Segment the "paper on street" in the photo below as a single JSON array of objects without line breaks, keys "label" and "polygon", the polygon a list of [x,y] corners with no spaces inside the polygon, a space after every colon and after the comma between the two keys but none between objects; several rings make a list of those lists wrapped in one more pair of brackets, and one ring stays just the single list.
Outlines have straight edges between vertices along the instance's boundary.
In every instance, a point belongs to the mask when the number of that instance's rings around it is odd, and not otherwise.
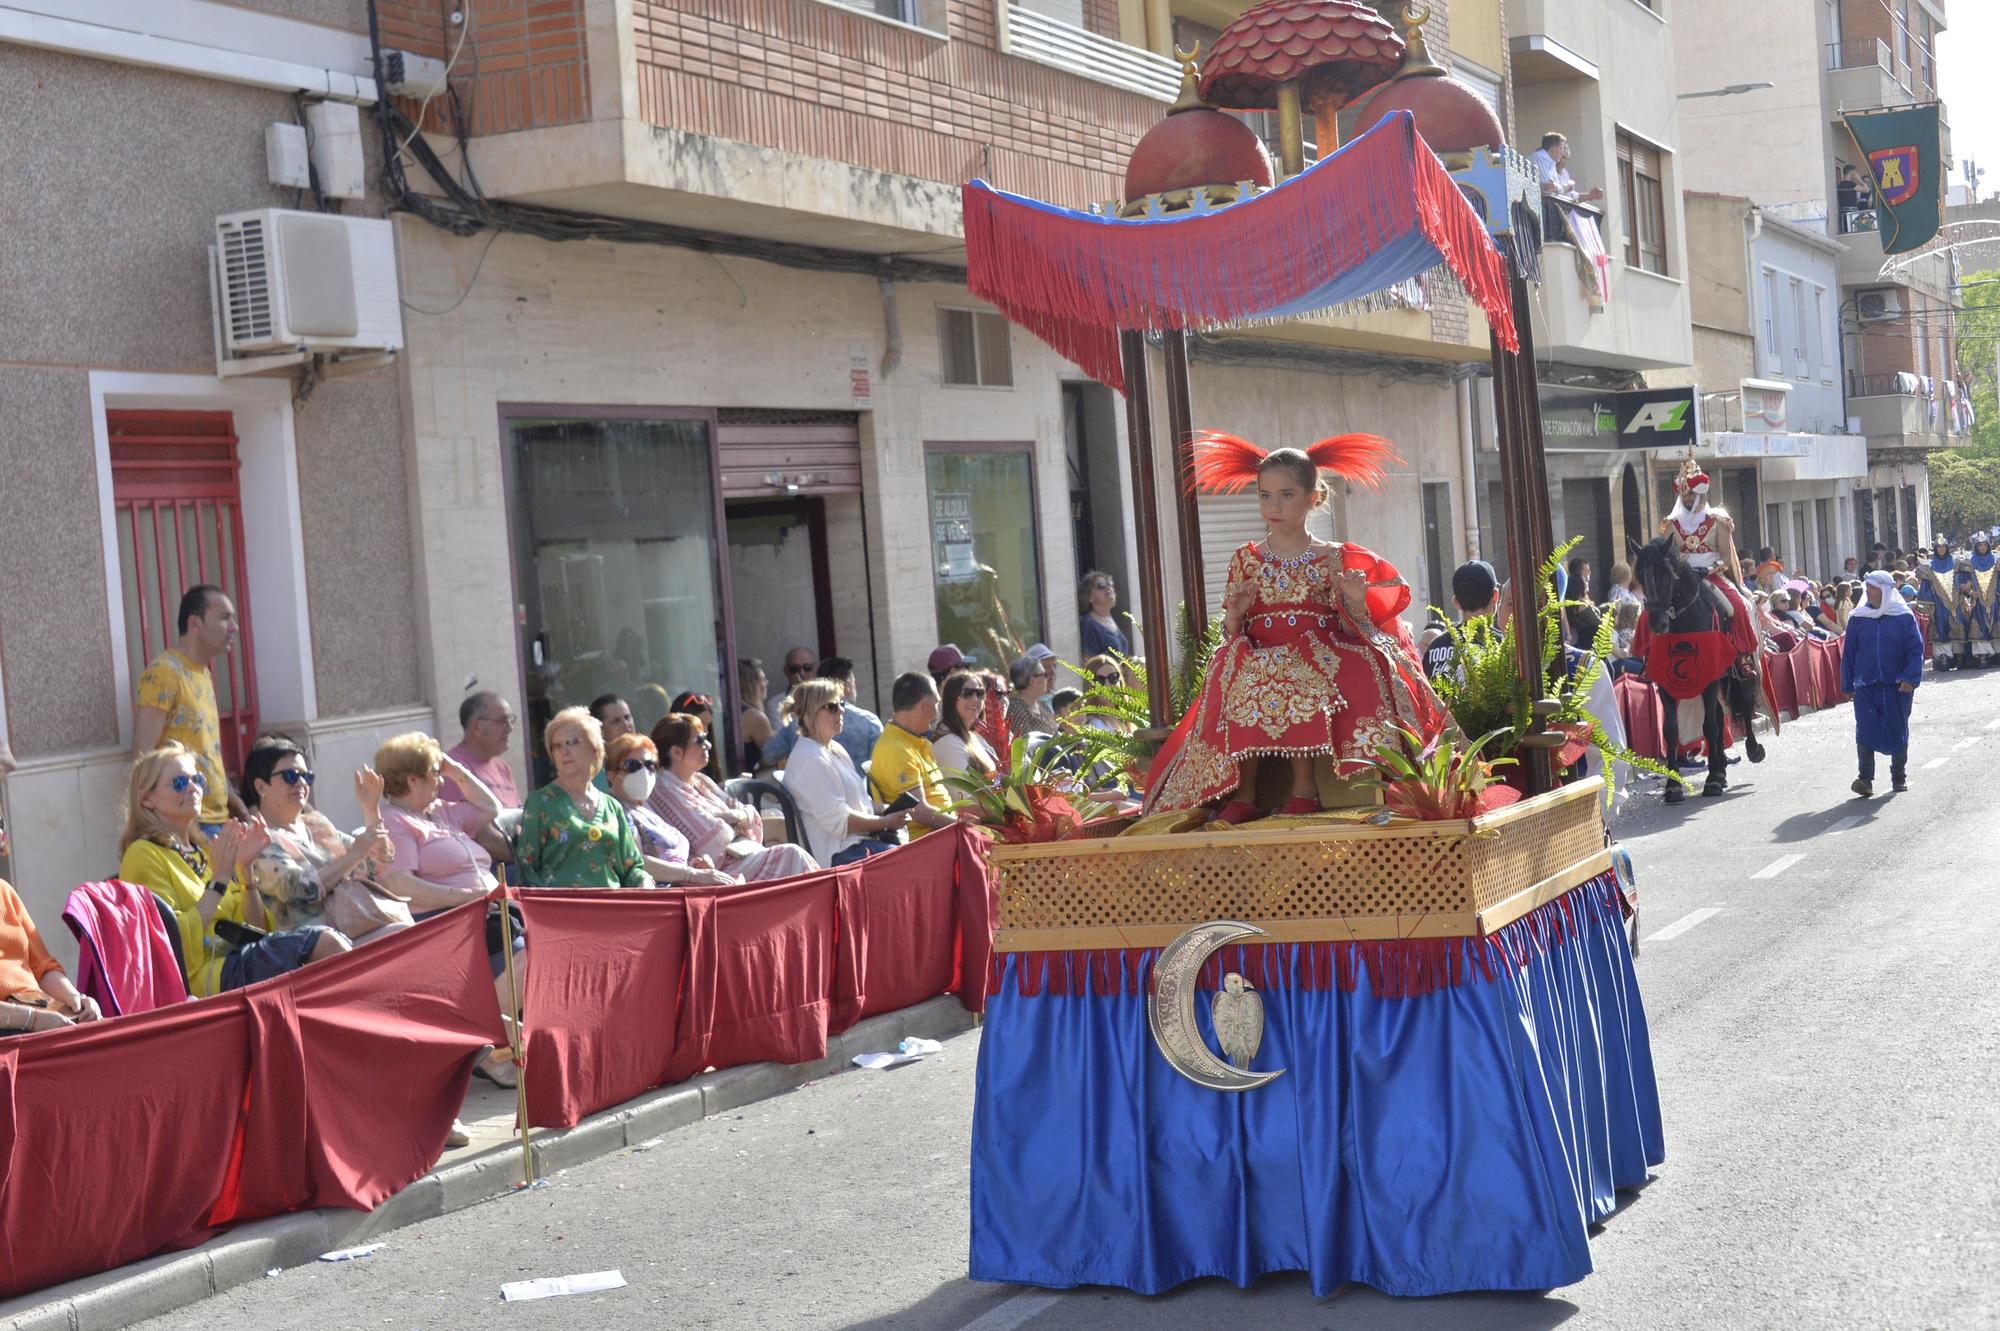
[{"label": "paper on street", "polygon": [[875,1052],[855,1056],[852,1061],[857,1066],[867,1070],[881,1070],[893,1068],[921,1061],[921,1056],[896,1053]]},{"label": "paper on street", "polygon": [[381,1242],[336,1250],[321,1254],[318,1260],[325,1262],[337,1262],[353,1260],[370,1256],[381,1247]]},{"label": "paper on street", "polygon": [[625,1287],[627,1282],[619,1269],[599,1272],[540,1278],[503,1284],[500,1291],[504,1302],[525,1301],[584,1293],[598,1292]]}]

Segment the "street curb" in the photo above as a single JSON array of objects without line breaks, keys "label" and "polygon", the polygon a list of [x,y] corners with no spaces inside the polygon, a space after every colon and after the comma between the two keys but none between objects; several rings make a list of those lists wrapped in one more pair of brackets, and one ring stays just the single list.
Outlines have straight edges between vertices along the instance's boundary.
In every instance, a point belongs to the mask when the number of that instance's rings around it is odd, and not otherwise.
[{"label": "street curb", "polygon": [[[241,1225],[193,1249],[151,1258],[0,1303],[0,1331],[116,1331],[187,1307],[218,1293],[265,1277],[270,1270],[310,1264],[322,1253],[374,1241],[396,1229],[430,1220],[516,1190],[520,1179],[518,1139],[434,1169],[368,1212],[331,1208],[283,1215]],[[848,1070],[857,1053],[894,1049],[906,1035],[940,1039],[975,1028],[978,1019],[951,997],[941,997],[865,1020],[828,1041],[827,1058],[800,1065],[760,1063],[731,1068],[651,1091],[565,1129],[538,1129],[530,1135],[536,1170],[541,1177],[629,1148],[710,1117]]]}]

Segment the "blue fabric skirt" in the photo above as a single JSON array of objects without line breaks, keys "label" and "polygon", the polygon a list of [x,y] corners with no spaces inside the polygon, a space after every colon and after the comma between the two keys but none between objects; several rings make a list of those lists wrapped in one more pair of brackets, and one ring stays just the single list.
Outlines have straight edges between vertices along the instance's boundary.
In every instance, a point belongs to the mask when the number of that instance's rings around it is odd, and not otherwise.
[{"label": "blue fabric skirt", "polygon": [[[1269,1086],[1242,1094],[1212,1092],[1182,1078],[1153,1047],[1142,973],[1104,984],[1037,985],[1020,956],[1007,956],[988,1006],[980,1054],[972,1149],[971,1277],[1054,1287],[1103,1284],[1155,1294],[1197,1277],[1220,1276],[1244,1287],[1270,1271],[1306,1271],[1317,1296],[1353,1280],[1395,1295],[1546,1289],[1575,1282],[1591,1271],[1586,1228],[1615,1209],[1615,1190],[1640,1184],[1665,1155],[1651,1055],[1615,880],[1606,874],[1487,940],[1454,939],[1428,946],[1455,950],[1440,982],[1413,997],[1407,979],[1383,986],[1382,952],[1367,945],[1270,945],[1256,981],[1266,1012],[1256,1070],[1285,1069]],[[1302,951],[1351,947],[1337,984]],[[1204,1035],[1215,1048],[1206,993],[1195,1004]]]}]

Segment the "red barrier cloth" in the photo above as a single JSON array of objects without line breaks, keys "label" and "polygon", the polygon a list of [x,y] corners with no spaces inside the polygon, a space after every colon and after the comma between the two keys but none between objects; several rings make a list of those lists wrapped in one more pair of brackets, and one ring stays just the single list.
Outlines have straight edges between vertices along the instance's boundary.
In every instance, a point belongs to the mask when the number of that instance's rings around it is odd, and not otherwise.
[{"label": "red barrier cloth", "polygon": [[1795,720],[1800,714],[1800,706],[1794,653],[1767,652],[1762,655],[1760,662],[1767,693],[1781,718]]},{"label": "red barrier cloth", "polygon": [[962,827],[953,833],[958,845],[957,898],[959,962],[957,995],[965,1009],[977,1013],[985,1011],[986,977],[991,960],[995,921],[993,874],[986,855],[992,843],[985,833]]},{"label": "red barrier cloth", "polygon": [[476,1049],[499,1036],[498,1008],[486,960],[483,906],[475,904],[355,952],[250,988],[193,1004],[17,1039],[0,1044],[0,1296],[18,1294],[203,1240],[217,1224],[318,1204],[369,1207],[432,1168],[462,1100]]},{"label": "red barrier cloth", "polygon": [[532,945],[524,988],[526,1085],[529,1122],[535,1127],[569,1127],[597,1108],[623,1102],[664,1083],[677,1038],[687,943],[686,909],[679,892],[576,890],[518,890],[516,894]]},{"label": "red barrier cloth", "polygon": [[1619,676],[1614,682],[1614,693],[1626,734],[1628,747],[1638,756],[1659,761],[1665,761],[1664,721],[1657,690],[1639,675],[1628,673]]},{"label": "red barrier cloth", "polygon": [[842,971],[852,970],[853,985],[837,985],[832,1030],[844,1030],[860,1018],[905,1007],[953,990],[958,982],[956,884],[963,840],[972,833],[937,832],[889,853],[868,858],[840,878]]}]

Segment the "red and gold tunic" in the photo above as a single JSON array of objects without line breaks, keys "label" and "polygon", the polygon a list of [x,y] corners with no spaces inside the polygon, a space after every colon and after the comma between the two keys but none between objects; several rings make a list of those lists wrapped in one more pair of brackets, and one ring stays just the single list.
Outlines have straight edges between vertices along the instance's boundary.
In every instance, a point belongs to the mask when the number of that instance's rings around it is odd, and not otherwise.
[{"label": "red and gold tunic", "polygon": [[[1257,756],[1329,756],[1342,763],[1366,758],[1401,726],[1426,734],[1448,719],[1406,643],[1396,633],[1397,617],[1412,598],[1391,564],[1356,544],[1316,546],[1298,556],[1282,560],[1253,543],[1240,547],[1230,562],[1225,600],[1246,582],[1257,592],[1238,634],[1224,641],[1210,664],[1203,690],[1152,763],[1145,800],[1147,812],[1191,808],[1228,795],[1238,784],[1238,763]],[[1367,623],[1357,622],[1338,599],[1338,572],[1356,570],[1368,578]]]},{"label": "red and gold tunic", "polygon": [[1733,528],[1733,522],[1725,511],[1704,506],[1698,515],[1678,504],[1663,525],[1664,534],[1681,557],[1697,572],[1703,574],[1731,607],[1733,612],[1728,628],[1731,645],[1738,655],[1755,655],[1759,649],[1759,637],[1748,603],[1722,564],[1722,535]]}]

